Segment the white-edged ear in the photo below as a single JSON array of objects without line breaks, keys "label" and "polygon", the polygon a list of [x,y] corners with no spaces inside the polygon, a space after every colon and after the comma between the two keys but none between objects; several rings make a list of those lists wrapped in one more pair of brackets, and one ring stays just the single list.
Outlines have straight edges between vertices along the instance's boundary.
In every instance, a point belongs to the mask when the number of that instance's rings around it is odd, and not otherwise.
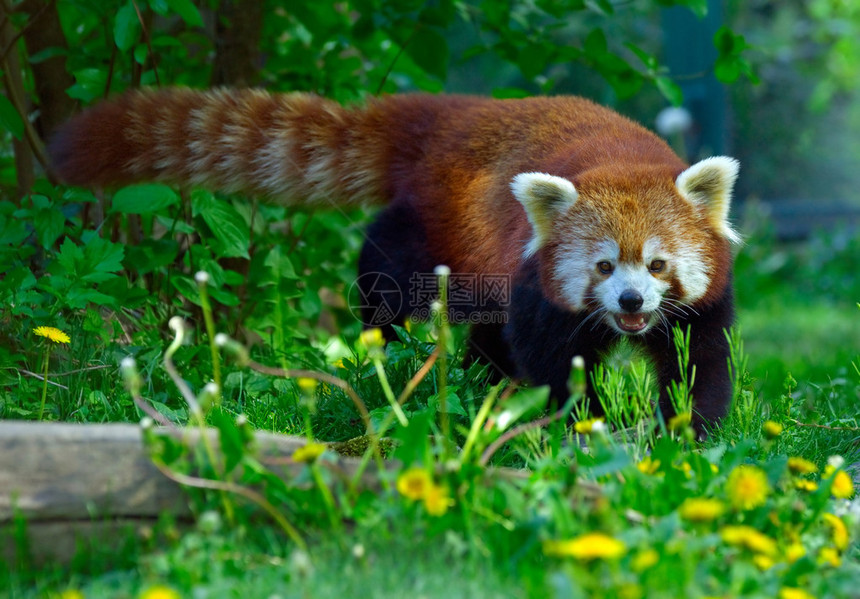
[{"label": "white-edged ear", "polygon": [[681,173],[676,180],[676,187],[683,197],[696,206],[704,207],[712,226],[730,242],[738,243],[741,239],[738,233],[732,228],[728,218],[734,184],[738,175],[739,163],[736,159],[724,156],[716,156],[701,160]]},{"label": "white-edged ear", "polygon": [[567,179],[543,173],[532,172],[515,175],[511,183],[511,188],[515,197],[524,207],[533,231],[533,237],[525,251],[525,257],[533,255],[549,238],[555,219],[573,205],[578,198],[578,194],[573,184]]}]

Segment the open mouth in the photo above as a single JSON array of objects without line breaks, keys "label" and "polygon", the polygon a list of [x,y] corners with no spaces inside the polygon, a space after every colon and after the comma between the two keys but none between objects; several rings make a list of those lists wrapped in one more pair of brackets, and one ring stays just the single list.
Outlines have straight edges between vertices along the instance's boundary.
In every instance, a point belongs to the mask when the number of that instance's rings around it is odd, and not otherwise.
[{"label": "open mouth", "polygon": [[620,331],[630,334],[636,334],[645,331],[649,326],[651,322],[651,313],[621,313],[613,315],[615,324]]}]

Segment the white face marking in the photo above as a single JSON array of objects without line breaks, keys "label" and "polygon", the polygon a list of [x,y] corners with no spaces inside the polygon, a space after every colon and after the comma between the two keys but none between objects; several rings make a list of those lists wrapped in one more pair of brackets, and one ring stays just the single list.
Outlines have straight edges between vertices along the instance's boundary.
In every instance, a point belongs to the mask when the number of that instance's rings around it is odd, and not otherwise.
[{"label": "white face marking", "polygon": [[637,292],[642,298],[643,302],[638,312],[649,313],[658,309],[664,294],[669,289],[669,284],[653,276],[646,265],[623,263],[617,265],[614,271],[602,282],[595,286],[595,294],[604,308],[611,313],[623,312],[619,302],[622,293],[629,290]]},{"label": "white face marking", "polygon": [[560,283],[561,293],[566,303],[575,310],[584,310],[586,299],[586,292],[590,285],[597,262],[604,260],[616,263],[620,252],[618,245],[613,240],[607,239],[598,242],[592,246],[585,240],[576,239],[560,245],[559,252],[563,257],[558,263],[555,270],[555,277]]},{"label": "white face marking", "polygon": [[710,285],[709,269],[704,261],[704,250],[691,244],[680,242],[676,244],[678,248],[673,260],[676,276],[683,290],[683,295],[679,300],[687,304],[693,303],[704,296]]},{"label": "white face marking", "polygon": [[[643,333],[656,323],[663,299],[671,286],[670,280],[650,271],[650,265],[656,260],[664,261],[666,272],[679,281],[685,295],[678,299],[685,303],[691,303],[705,295],[710,282],[707,266],[703,261],[704,250],[689,243],[675,243],[676,251],[669,252],[659,238],[653,237],[644,242],[641,257],[635,262],[620,262],[620,248],[614,240],[607,239],[594,243],[574,239],[560,245],[559,250],[563,257],[557,264],[555,272],[565,303],[575,310],[584,310],[588,300],[596,300],[606,313],[605,320],[609,326],[622,333]],[[625,291],[632,291],[642,298],[642,304],[635,312],[643,316],[644,324],[642,330],[623,330],[616,319],[622,314],[631,323],[634,319],[618,302]],[[605,261],[613,267],[610,274],[600,274],[597,264]]]}]

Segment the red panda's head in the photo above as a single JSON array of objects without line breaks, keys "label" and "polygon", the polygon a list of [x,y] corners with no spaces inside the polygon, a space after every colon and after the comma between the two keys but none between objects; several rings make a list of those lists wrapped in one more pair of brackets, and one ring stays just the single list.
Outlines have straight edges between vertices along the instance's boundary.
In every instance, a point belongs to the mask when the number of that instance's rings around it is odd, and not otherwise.
[{"label": "red panda's head", "polygon": [[690,306],[719,297],[728,283],[731,258],[729,244],[740,240],[728,221],[729,204],[739,165],[734,159],[714,156],[688,168],[675,177],[664,169],[644,167],[593,169],[570,179],[542,173],[521,173],[510,184],[515,196],[524,207],[534,235],[525,250],[526,256],[539,255],[542,284],[549,299],[570,310],[590,312],[620,333],[635,335],[648,331],[666,315],[684,315]]}]

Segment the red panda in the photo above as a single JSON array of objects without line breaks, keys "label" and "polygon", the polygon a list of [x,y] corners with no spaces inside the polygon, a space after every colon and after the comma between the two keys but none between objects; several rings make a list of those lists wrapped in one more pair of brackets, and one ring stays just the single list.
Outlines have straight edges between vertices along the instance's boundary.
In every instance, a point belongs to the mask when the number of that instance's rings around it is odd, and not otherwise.
[{"label": "red panda", "polygon": [[[369,229],[359,262],[360,273],[384,273],[404,292],[414,283],[416,273],[432,273],[435,266],[445,263],[455,275],[502,276],[512,280],[511,296],[461,308],[464,313],[500,312],[505,318],[472,326],[469,356],[487,358],[502,373],[549,385],[554,398],[564,398],[572,356],[582,355],[590,368],[620,335],[645,348],[655,362],[661,391],[659,406],[666,418],[673,413],[665,388],[680,375],[670,329],[675,323],[691,327],[690,362],[695,365],[694,424],[701,431],[725,414],[731,397],[726,330],[734,320],[730,244],[738,239],[727,218],[738,162],[718,155],[688,167],[658,136],[619,114],[578,97],[543,97],[509,100],[450,95],[397,95],[371,100],[363,107],[346,107],[312,94],[170,89],[129,93],[96,106],[75,117],[53,138],[50,149],[56,175],[67,183],[101,187],[150,180],[211,187],[262,196],[287,204],[381,204],[385,206]],[[389,324],[398,324],[422,306],[413,301],[394,309]],[[363,292],[371,310],[385,300],[380,290],[368,284]]]}]

